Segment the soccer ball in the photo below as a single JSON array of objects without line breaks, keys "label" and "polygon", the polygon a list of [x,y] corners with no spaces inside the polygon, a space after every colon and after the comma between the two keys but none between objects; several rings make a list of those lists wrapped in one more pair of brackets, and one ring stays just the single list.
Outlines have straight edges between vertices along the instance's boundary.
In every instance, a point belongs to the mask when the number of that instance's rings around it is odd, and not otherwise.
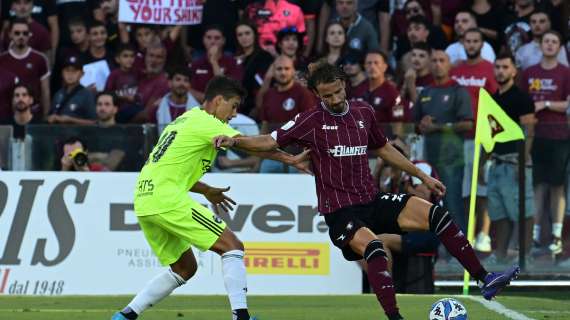
[{"label": "soccer ball", "polygon": [[433,304],[430,311],[428,320],[468,320],[467,311],[465,307],[458,301],[454,299],[450,298],[446,298],[438,301]]}]

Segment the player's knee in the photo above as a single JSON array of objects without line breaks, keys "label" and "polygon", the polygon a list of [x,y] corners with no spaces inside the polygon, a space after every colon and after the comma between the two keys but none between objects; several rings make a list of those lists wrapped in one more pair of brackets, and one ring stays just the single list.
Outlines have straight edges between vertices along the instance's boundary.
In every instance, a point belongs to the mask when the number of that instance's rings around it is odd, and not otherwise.
[{"label": "player's knee", "polygon": [[430,231],[438,235],[442,233],[452,222],[452,220],[448,210],[437,205],[433,205],[430,209],[429,214],[429,227]]},{"label": "player's knee", "polygon": [[368,262],[377,258],[383,258],[388,259],[387,255],[382,242],[378,239],[369,242],[364,252],[364,259]]},{"label": "player's knee", "polygon": [[187,281],[194,276],[197,271],[198,268],[197,263],[194,259],[186,259],[188,260],[180,261],[175,265],[171,265],[171,271],[182,278],[185,281]]},{"label": "player's knee", "polygon": [[171,275],[176,279],[179,285],[180,286],[184,285],[196,272],[197,268],[191,269],[187,269],[179,267],[175,268],[176,267],[171,267],[170,270]]},{"label": "player's knee", "polygon": [[192,278],[195,274],[197,270],[197,267],[195,266],[189,266],[189,267],[178,271],[177,273],[186,281],[187,281]]}]

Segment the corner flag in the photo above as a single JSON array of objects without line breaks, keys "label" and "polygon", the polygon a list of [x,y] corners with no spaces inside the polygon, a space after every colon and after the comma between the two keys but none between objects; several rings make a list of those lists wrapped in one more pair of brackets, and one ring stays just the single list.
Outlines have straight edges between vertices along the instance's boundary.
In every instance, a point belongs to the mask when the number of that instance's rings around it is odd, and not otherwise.
[{"label": "corner flag", "polygon": [[[475,136],[475,143],[472,172],[468,227],[467,234],[467,238],[469,242],[473,242],[475,230],[475,210],[480,154],[481,144],[488,153],[492,151],[496,142],[507,142],[515,140],[524,140],[524,135],[522,130],[518,124],[510,118],[492,98],[484,88],[480,88],[479,95]],[[464,276],[463,294],[468,296],[469,290],[469,283],[470,275],[466,270]]]},{"label": "corner flag", "polygon": [[515,140],[523,140],[524,136],[523,132],[519,125],[508,116],[504,111],[493,99],[485,89],[481,88],[479,94],[477,121],[475,141],[480,143],[488,153],[492,151],[496,142],[507,142]]}]

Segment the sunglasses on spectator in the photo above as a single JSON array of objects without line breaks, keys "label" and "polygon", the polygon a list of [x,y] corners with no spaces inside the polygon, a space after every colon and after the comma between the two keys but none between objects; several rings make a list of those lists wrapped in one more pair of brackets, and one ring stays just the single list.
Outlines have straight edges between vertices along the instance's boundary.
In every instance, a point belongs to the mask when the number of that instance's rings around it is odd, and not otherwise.
[{"label": "sunglasses on spectator", "polygon": [[14,31],[14,35],[17,36],[24,35],[22,36],[27,36],[31,33],[28,31]]}]

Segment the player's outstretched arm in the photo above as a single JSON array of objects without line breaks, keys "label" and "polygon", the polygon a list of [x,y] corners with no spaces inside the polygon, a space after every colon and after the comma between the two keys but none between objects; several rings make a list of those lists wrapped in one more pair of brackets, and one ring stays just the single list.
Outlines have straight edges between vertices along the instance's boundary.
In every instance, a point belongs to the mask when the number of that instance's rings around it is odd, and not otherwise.
[{"label": "player's outstretched arm", "polygon": [[434,178],[426,174],[418,168],[389,143],[387,143],[382,147],[373,151],[376,155],[380,157],[395,167],[399,168],[409,174],[417,177],[422,180],[422,182],[426,184],[430,190],[434,191],[439,196],[443,196],[446,191],[445,187],[441,182]]},{"label": "player's outstretched arm", "polygon": [[279,146],[275,140],[269,135],[247,136],[242,136],[230,137],[222,135],[213,138],[214,147],[219,148],[238,148],[247,152],[254,151],[272,151],[277,150]]},{"label": "player's outstretched arm", "polygon": [[309,155],[310,150],[306,150],[298,155],[292,155],[279,149],[279,146],[273,137],[269,135],[261,135],[257,136],[238,136],[234,137],[222,136],[218,136],[213,139],[213,143],[216,148],[232,148],[240,150],[261,158],[276,160],[292,166],[305,173],[312,174],[309,163],[310,158]]}]

